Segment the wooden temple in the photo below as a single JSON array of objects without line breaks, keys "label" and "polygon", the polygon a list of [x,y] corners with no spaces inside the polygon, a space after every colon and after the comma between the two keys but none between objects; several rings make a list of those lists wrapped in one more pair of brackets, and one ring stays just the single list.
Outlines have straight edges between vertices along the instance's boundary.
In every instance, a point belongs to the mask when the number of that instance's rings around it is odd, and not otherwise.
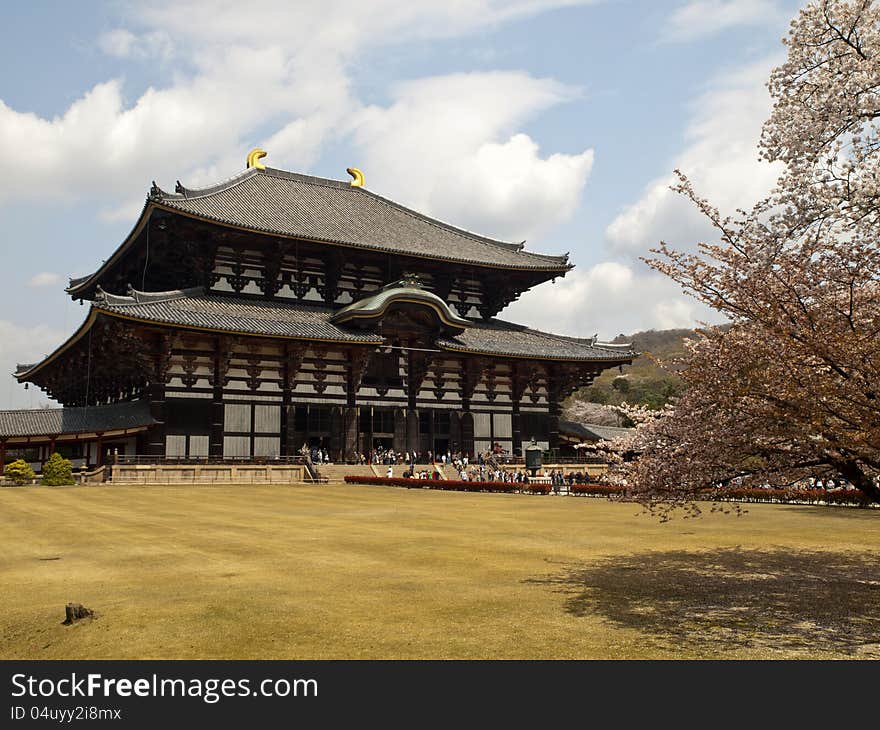
[{"label": "wooden temple", "polygon": [[[256,163],[229,180],[207,188],[164,191],[154,184],[131,233],[92,275],[70,281],[67,293],[90,306],[84,323],[43,362],[18,367],[15,378],[38,387],[63,405],[46,434],[23,411],[0,414],[0,445],[5,451],[27,444],[60,444],[73,436],[64,430],[64,414],[74,414],[89,427],[75,439],[101,445],[83,447],[86,462],[99,464],[107,451],[169,458],[263,459],[298,454],[304,444],[328,449],[334,460],[352,460],[380,445],[397,451],[477,454],[495,446],[515,455],[533,439],[551,449],[558,445],[562,401],[605,369],[632,362],[632,348],[546,333],[496,318],[500,311],[531,287],[565,275],[572,267],[567,257],[526,252],[524,245],[483,237],[421,214],[365,189],[361,172],[352,169],[353,182],[319,178],[266,167]],[[119,434],[110,428],[115,422],[129,429]]]}]

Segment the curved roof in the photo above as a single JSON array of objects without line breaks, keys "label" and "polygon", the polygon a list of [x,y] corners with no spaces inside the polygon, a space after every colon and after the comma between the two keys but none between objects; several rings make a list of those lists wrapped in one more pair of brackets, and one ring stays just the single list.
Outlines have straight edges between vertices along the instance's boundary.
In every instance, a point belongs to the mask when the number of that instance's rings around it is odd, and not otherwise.
[{"label": "curved roof", "polygon": [[498,240],[462,229],[415,211],[361,187],[353,187],[347,182],[300,174],[272,168],[251,168],[225,181],[202,189],[190,189],[178,184],[176,193],[169,193],[154,185],[140,218],[126,240],[98,271],[86,277],[71,280],[67,291],[73,294],[114,263],[134,241],[155,209],[171,211],[197,219],[251,232],[429,259],[501,269],[563,274],[572,268],[567,255],[555,256],[524,251],[524,244]]},{"label": "curved roof", "polygon": [[359,320],[364,321],[383,317],[390,307],[396,304],[414,304],[428,307],[434,312],[449,334],[459,334],[472,325],[471,321],[460,317],[454,313],[446,302],[435,294],[416,285],[407,285],[393,284],[385,287],[378,293],[359,299],[333,314],[330,320],[335,323],[341,324]]}]

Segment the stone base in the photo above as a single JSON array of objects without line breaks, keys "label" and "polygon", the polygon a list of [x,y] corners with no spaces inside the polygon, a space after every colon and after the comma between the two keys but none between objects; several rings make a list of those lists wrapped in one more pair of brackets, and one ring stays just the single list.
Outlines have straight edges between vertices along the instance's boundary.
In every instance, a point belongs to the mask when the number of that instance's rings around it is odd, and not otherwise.
[{"label": "stone base", "polygon": [[235,483],[260,484],[303,483],[306,475],[304,467],[300,465],[268,465],[256,464],[230,465],[226,464],[204,465],[112,465],[110,481],[114,483],[157,484],[213,484],[220,483],[231,484]]}]

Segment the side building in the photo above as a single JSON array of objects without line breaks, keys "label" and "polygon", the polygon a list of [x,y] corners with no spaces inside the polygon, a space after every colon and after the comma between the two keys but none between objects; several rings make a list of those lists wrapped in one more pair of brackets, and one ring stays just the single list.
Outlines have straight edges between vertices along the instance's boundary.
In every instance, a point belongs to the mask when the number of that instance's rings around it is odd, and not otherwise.
[{"label": "side building", "polygon": [[[68,294],[90,308],[83,324],[43,362],[19,366],[15,378],[38,387],[65,406],[43,430],[26,411],[0,414],[0,455],[7,461],[21,450],[76,444],[76,454],[91,465],[100,465],[108,453],[180,459],[270,459],[298,454],[303,445],[325,447],[335,461],[352,460],[380,446],[398,451],[482,453],[495,447],[517,456],[532,438],[550,450],[560,445],[559,419],[562,400],[607,368],[629,364],[635,355],[630,347],[546,333],[496,318],[497,313],[531,287],[565,275],[572,267],[567,257],[529,253],[522,245],[483,237],[415,212],[365,189],[357,169],[351,183],[266,168],[257,162],[241,174],[210,188],[190,189],[178,183],[174,194],[153,187],[132,232],[95,273],[69,282]],[[74,415],[90,429],[73,434],[64,430]],[[111,425],[129,423],[122,434]]]}]

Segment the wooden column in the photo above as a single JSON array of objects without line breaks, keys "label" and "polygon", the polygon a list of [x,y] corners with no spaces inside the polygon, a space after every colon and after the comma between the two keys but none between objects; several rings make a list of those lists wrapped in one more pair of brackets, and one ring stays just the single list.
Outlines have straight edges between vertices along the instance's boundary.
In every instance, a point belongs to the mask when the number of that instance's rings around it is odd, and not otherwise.
[{"label": "wooden column", "polygon": [[170,365],[171,353],[171,336],[164,334],[160,334],[156,337],[154,355],[154,371],[147,392],[151,415],[156,423],[149,431],[147,454],[154,456],[165,456],[166,419],[165,406],[165,386]]},{"label": "wooden column", "polygon": [[346,407],[343,414],[344,434],[343,441],[344,457],[346,461],[356,462],[358,453],[362,450],[368,454],[371,445],[359,445],[359,409],[357,405],[357,393],[373,351],[366,348],[353,348],[348,353],[348,362],[346,388]]},{"label": "wooden column", "polygon": [[473,414],[469,411],[461,413],[461,450],[463,454],[468,456],[472,461],[475,457],[474,428],[474,423]]},{"label": "wooden column", "polygon": [[330,432],[329,443],[327,447],[330,454],[330,458],[335,462],[341,461],[344,457],[345,429],[344,408],[340,406],[331,406],[330,411]]},{"label": "wooden column", "polygon": [[95,466],[100,468],[103,464],[103,433],[97,433],[96,448],[96,459]]},{"label": "wooden column", "polygon": [[164,384],[154,383],[148,387],[148,397],[151,417],[157,422],[148,432],[147,443],[147,454],[154,456],[165,456],[165,389]]},{"label": "wooden column", "polygon": [[392,447],[395,452],[404,452],[407,448],[407,410],[400,408],[394,408],[394,433]]},{"label": "wooden column", "polygon": [[462,362],[462,384],[461,393],[462,403],[461,426],[461,452],[472,459],[476,458],[474,438],[474,420],[471,411],[471,399],[482,376],[483,362],[480,358],[468,358]]},{"label": "wooden column", "polygon": [[[461,413],[453,410],[450,414],[450,428],[449,435],[450,443],[449,450],[454,454],[456,451],[464,453],[464,449],[462,443]],[[431,448],[434,448],[432,444]]]},{"label": "wooden column", "polygon": [[563,386],[562,381],[564,374],[558,365],[551,365],[548,369],[548,401],[549,423],[549,447],[551,450],[559,448],[559,423],[561,415],[561,394],[563,391]]},{"label": "wooden column", "polygon": [[522,447],[521,415],[520,410],[520,404],[519,400],[514,400],[512,406],[512,414],[511,418],[512,424],[512,453],[516,456],[523,456]]},{"label": "wooden column", "polygon": [[2,439],[0,442],[0,476],[5,472],[6,456],[6,440]]},{"label": "wooden column", "polygon": [[512,453],[517,456],[524,456],[523,448],[522,429],[522,421],[520,408],[521,401],[527,386],[528,378],[524,368],[519,363],[514,363],[512,367],[511,378],[511,390],[512,412],[511,418],[512,434]]},{"label": "wooden column", "polygon": [[419,450],[419,443],[420,439],[419,428],[419,412],[414,409],[408,409],[406,413],[406,451],[413,452]]}]

